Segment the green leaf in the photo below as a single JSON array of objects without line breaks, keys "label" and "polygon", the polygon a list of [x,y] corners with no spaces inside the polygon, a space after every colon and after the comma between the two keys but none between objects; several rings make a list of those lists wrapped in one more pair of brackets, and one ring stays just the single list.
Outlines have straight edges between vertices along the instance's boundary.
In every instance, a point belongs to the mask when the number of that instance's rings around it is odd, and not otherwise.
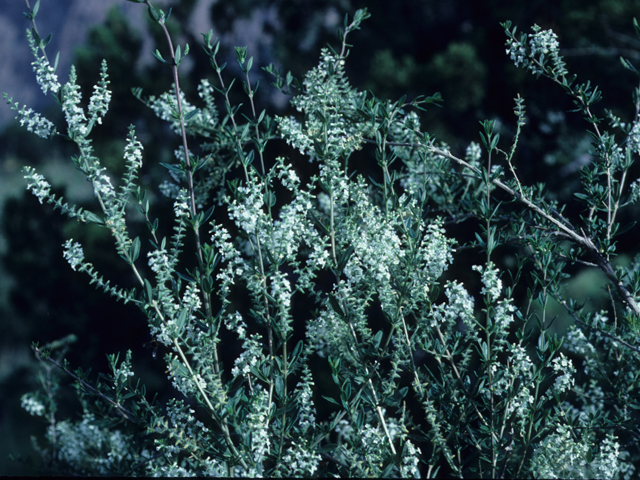
[{"label": "green leaf", "polygon": [[158,49],[156,49],[154,53],[153,51],[153,55],[160,61],[165,64],[167,64],[169,63],[165,60],[164,59]]},{"label": "green leaf", "polygon": [[89,222],[94,223],[98,225],[104,226],[106,225],[104,219],[101,218],[97,215],[91,212],[86,212],[86,218]]},{"label": "green leaf", "polygon": [[255,153],[252,149],[249,153],[242,158],[242,162],[245,167],[247,167],[253,163],[255,157]]},{"label": "green leaf", "polygon": [[548,348],[548,343],[546,339],[546,335],[543,333],[539,335],[538,342],[537,347],[538,345],[538,350],[542,353],[546,352]]},{"label": "green leaf", "polygon": [[338,262],[338,270],[341,271],[343,270],[354,251],[356,249],[351,245],[342,253]]},{"label": "green leaf", "polygon": [[282,399],[284,395],[284,386],[283,377],[278,375],[275,379],[275,388],[276,394],[278,398]]},{"label": "green leaf", "polygon": [[132,243],[129,250],[129,254],[131,263],[135,262],[138,259],[140,251],[141,246],[141,242],[139,237],[136,237],[132,242]]},{"label": "green leaf", "polygon": [[197,281],[192,277],[188,275],[180,273],[181,272],[175,271],[175,274],[180,278],[184,280],[189,283],[193,283]]},{"label": "green leaf", "polygon": [[158,10],[149,4],[148,7],[148,12],[149,16],[153,21],[158,22],[159,22],[160,18],[160,14]]},{"label": "green leaf", "polygon": [[382,341],[383,331],[381,330],[377,332],[372,341],[375,348],[377,351],[380,347],[381,341]]},{"label": "green leaf", "polygon": [[314,212],[310,211],[309,214],[310,215],[313,222],[319,230],[320,230],[325,234],[329,234],[329,230],[320,220],[315,214]]},{"label": "green leaf", "polygon": [[180,332],[181,331],[182,331],[184,326],[186,323],[188,317],[189,309],[185,308],[182,308],[176,320],[176,326]]},{"label": "green leaf", "polygon": [[339,406],[342,405],[334,399],[330,397],[322,395],[321,396],[322,398],[331,403]]},{"label": "green leaf", "polygon": [[169,164],[161,162],[159,164],[161,165],[169,170],[179,174],[183,173],[184,171],[181,167],[173,164]]},{"label": "green leaf", "polygon": [[339,315],[343,317],[345,316],[345,314],[337,299],[336,299],[334,295],[329,295],[328,299],[333,310]]},{"label": "green leaf", "polygon": [[149,281],[145,278],[144,281],[147,297],[147,301],[150,303],[152,303],[153,299],[153,289]]},{"label": "green leaf", "polygon": [[215,205],[213,205],[205,212],[204,212],[201,223],[202,224],[206,223],[211,217],[215,208]]},{"label": "green leaf", "polygon": [[391,406],[395,406],[399,404],[406,395],[409,389],[409,388],[405,386],[397,391],[392,395],[386,399],[386,403]]},{"label": "green leaf", "polygon": [[348,380],[345,380],[345,381],[342,386],[341,396],[341,400],[343,405],[346,409],[348,407],[348,403],[351,398],[351,396],[352,390],[351,385]]},{"label": "green leaf", "polygon": [[300,340],[295,346],[290,358],[290,368],[294,368],[296,363],[298,360],[302,352],[303,348],[304,345],[302,340]]},{"label": "green leaf", "polygon": [[485,136],[482,132],[479,132],[481,139],[482,142],[486,150],[487,148],[488,150],[488,145],[487,140]]},{"label": "green leaf", "polygon": [[634,66],[632,65],[630,61],[626,59],[621,56],[622,57],[619,57],[623,67],[637,74],[638,72]]},{"label": "green leaf", "polygon": [[496,148],[500,137],[499,133],[498,135],[497,133],[493,139],[492,138],[490,149],[493,150]]},{"label": "green leaf", "polygon": [[272,208],[276,203],[276,197],[275,193],[270,190],[268,190],[264,195],[264,203],[268,206],[266,207]]},{"label": "green leaf", "polygon": [[194,108],[194,109],[188,112],[184,117],[185,122],[186,122],[195,116],[200,112],[200,109],[196,108]]},{"label": "green leaf", "polygon": [[34,38],[35,44],[39,46],[41,43],[41,39],[39,35],[35,29],[33,28],[32,27],[31,31]]},{"label": "green leaf", "polygon": [[171,368],[175,371],[175,375],[180,377],[187,378],[190,376],[188,371],[186,367],[176,358],[173,358]]}]

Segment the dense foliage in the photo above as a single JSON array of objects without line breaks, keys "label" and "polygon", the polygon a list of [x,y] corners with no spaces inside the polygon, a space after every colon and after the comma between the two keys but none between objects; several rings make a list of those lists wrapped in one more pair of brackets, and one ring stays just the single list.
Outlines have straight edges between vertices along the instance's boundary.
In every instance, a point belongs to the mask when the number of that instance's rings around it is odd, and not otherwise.
[{"label": "dense foliage", "polygon": [[[637,416],[640,259],[616,263],[616,236],[635,226],[619,224],[620,213],[640,199],[640,182],[631,177],[640,148],[640,117],[625,122],[611,112],[602,117],[591,108],[602,97],[597,87],[568,73],[555,33],[536,26],[526,35],[504,22],[507,52],[516,66],[566,92],[592,139],[590,157],[580,169],[581,179],[568,208],[539,186],[523,181],[515,162],[527,119],[524,97],[514,99],[513,137],[506,142],[492,119],[481,122],[480,143],[470,142],[463,157],[422,129],[418,112],[440,101],[440,94],[390,101],[353,88],[344,73],[350,47],[346,39],[369,15],[366,8],[345,19],[339,47],[322,49],[319,62],[300,81],[272,66],[265,69],[282,92],[292,92],[296,116],[272,116],[256,107],[252,63],[246,48],[235,48],[246,105],[235,103],[235,88],[219,58],[220,42],[203,33],[203,48],[216,79],[199,81],[197,101],[180,88],[179,67],[190,46],[175,46],[165,23],[169,15],[144,0],[129,0],[144,5],[163,33],[168,53],[153,53],[167,71],[167,93],[146,96],[140,88],[133,94],[169,125],[179,144],[172,163],[162,162],[172,179],[157,186],[174,208],[159,218],[139,180],[146,152],[131,125],[124,145],[118,181],[98,158],[92,139],[109,110],[112,94],[106,61],[88,103],[84,103],[75,70],[62,86],[35,27],[28,34],[38,84],[62,106],[65,128],[8,98],[22,125],[40,137],[64,136],[77,146],[72,163],[92,185],[96,200],[90,208],[76,207],[53,192],[48,181],[31,166],[24,169],[29,188],[36,198],[87,227],[109,231],[117,254],[132,274],[118,283],[103,276],[76,240],[64,241],[64,258],[101,290],[144,314],[152,337],[153,356],[162,355],[173,394],[165,401],[153,401],[135,376],[131,351],[109,356],[110,373],[95,378],[64,361],[72,336],[35,349],[42,361],[41,390],[22,397],[23,408],[48,422],[47,447],[39,447],[45,469],[53,473],[86,475],[357,476],[631,478],[640,459]],[[584,309],[564,286],[568,278],[584,265],[599,270],[611,305],[598,313]],[[82,405],[82,418],[59,418],[58,390],[63,377],[73,377]],[[555,332],[550,302],[557,301],[574,321],[566,333]],[[272,155],[272,145],[284,140],[292,149],[290,156]],[[473,59],[467,48],[458,46],[451,55]],[[622,59],[624,67],[637,74],[632,62]],[[39,1],[27,16],[35,22]],[[513,265],[507,265],[505,252],[513,252]],[[146,224],[146,233],[137,233],[136,223]]]}]

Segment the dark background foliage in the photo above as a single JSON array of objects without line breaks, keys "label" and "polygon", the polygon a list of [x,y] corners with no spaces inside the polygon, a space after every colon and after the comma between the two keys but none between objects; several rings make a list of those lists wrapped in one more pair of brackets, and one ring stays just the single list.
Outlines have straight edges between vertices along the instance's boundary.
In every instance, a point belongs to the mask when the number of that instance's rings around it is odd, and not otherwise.
[{"label": "dark background foliage", "polygon": [[[461,154],[471,140],[479,142],[479,120],[498,118],[505,139],[515,132],[514,99],[519,92],[526,100],[528,122],[515,158],[517,169],[527,184],[546,182],[549,195],[570,204],[579,166],[588,159],[589,141],[582,118],[568,112],[573,106],[559,88],[514,68],[505,54],[505,36],[499,23],[508,19],[525,31],[534,23],[557,32],[569,71],[602,87],[605,105],[629,122],[635,113],[631,93],[637,80],[619,62],[620,54],[636,63],[640,58],[640,43],[633,33],[632,17],[640,8],[640,0],[556,1],[394,0],[232,0],[164,2],[175,6],[168,26],[181,44],[189,43],[193,50],[183,67],[181,84],[189,99],[196,100],[195,88],[200,77],[215,78],[201,48],[201,33],[188,28],[204,10],[220,39],[228,62],[227,77],[239,73],[232,47],[247,44],[254,59],[254,80],[261,80],[257,105],[279,115],[292,114],[285,97],[270,86],[270,77],[257,69],[271,63],[300,77],[317,63],[320,47],[338,44],[336,33],[346,15],[366,6],[373,16],[350,39],[353,47],[346,69],[353,86],[390,99],[442,92],[443,108],[431,108],[422,117],[424,128],[450,145],[454,153]],[[88,208],[95,207],[91,193],[75,184],[81,179],[60,161],[75,153],[61,138],[45,143],[9,121],[0,134],[0,173],[5,179],[0,190],[2,255],[0,291],[0,452],[29,453],[28,434],[42,435],[45,427],[19,409],[19,396],[35,387],[35,363],[28,349],[31,341],[46,343],[74,332],[79,338],[68,357],[73,366],[92,367],[95,372],[106,370],[106,353],[134,349],[134,364],[152,392],[157,391],[164,378],[162,361],[152,358],[145,318],[134,307],[121,305],[89,286],[85,276],[71,270],[62,257],[62,242],[71,237],[83,243],[86,255],[110,280],[132,286],[132,280],[123,262],[119,262],[107,230],[82,227],[68,221],[8,181],[19,182],[21,165],[31,165],[52,175],[60,192]],[[146,95],[160,93],[170,88],[170,72],[157,62],[148,62],[149,50],[165,47],[160,31],[131,17],[132,4],[114,0],[104,22],[91,28],[81,42],[74,44],[73,61],[86,99],[98,77],[100,60],[107,58],[113,96],[111,110],[94,138],[95,150],[115,177],[123,171],[122,153],[128,125],[135,124],[146,153],[141,182],[151,195],[156,216],[162,219],[172,206],[159,195],[156,184],[169,177],[159,162],[170,162],[179,139],[129,92],[132,87],[142,87]],[[568,285],[599,309],[603,307],[594,272],[579,271]],[[4,453],[0,461],[0,474],[27,474],[37,472],[25,465],[8,461]],[[40,17],[65,16],[66,3],[42,1]],[[447,275],[465,279],[469,257],[461,255]],[[22,101],[34,97],[35,79],[30,76],[22,92],[6,92]],[[636,253],[635,238],[620,237],[622,260]],[[50,100],[42,108],[62,126],[62,117]],[[502,267],[514,266],[514,251],[502,251]],[[463,229],[450,224],[450,232],[464,241]],[[24,55],[10,65],[29,65],[32,59]],[[296,153],[280,145],[281,152],[295,161]],[[13,10],[11,22],[29,23]],[[62,51],[65,67],[73,53]],[[66,81],[67,71],[58,69],[62,81]],[[245,101],[238,87],[236,103]],[[131,225],[142,232],[143,221]],[[169,232],[170,224],[160,226]]]}]

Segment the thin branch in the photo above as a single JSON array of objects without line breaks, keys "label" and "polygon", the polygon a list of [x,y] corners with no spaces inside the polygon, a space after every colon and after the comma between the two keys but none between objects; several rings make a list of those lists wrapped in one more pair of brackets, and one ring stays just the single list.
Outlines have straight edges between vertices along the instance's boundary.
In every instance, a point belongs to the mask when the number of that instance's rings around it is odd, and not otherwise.
[{"label": "thin branch", "polygon": [[568,305],[565,300],[561,297],[557,295],[557,299],[563,306],[569,314],[574,320],[576,322],[590,329],[600,333],[605,336],[618,343],[626,347],[635,352],[640,354],[640,348],[633,346],[621,339],[615,336],[608,333],[601,329],[594,326],[590,325],[579,318]]},{"label": "thin branch", "polygon": [[137,424],[142,425],[143,423],[135,418],[135,414],[122,406],[120,404],[104,394],[69,370],[51,357],[47,355],[43,355],[43,351],[37,347],[33,347],[39,359],[43,357],[47,360],[70,376],[79,383],[92,394],[98,396],[116,408],[124,418]]}]

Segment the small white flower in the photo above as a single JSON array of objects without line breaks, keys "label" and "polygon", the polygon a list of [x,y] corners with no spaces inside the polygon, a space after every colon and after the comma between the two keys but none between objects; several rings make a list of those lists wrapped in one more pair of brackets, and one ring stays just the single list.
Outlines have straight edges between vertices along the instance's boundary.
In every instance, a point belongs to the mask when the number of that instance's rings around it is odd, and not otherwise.
[{"label": "small white flower", "polygon": [[84,258],[84,254],[82,246],[77,242],[73,242],[73,239],[68,239],[63,246],[64,246],[65,250],[63,256],[69,263],[74,272],[78,266],[82,265]]},{"label": "small white flower", "polygon": [[21,397],[21,407],[28,412],[31,416],[43,416],[45,413],[45,407],[41,401],[32,393],[27,393]]},{"label": "small white flower", "polygon": [[573,387],[575,381],[573,377],[576,372],[571,360],[565,357],[561,352],[560,356],[555,358],[552,363],[553,372],[560,375],[556,379],[552,387],[548,393],[548,397],[555,393],[557,395],[565,392],[569,390]]},{"label": "small white flower", "polygon": [[107,65],[104,59],[102,62],[101,78],[97,85],[94,86],[94,92],[90,100],[88,111],[91,121],[95,121],[100,125],[102,122],[102,118],[107,113],[110,101],[111,101],[111,93],[107,88],[107,86],[110,82],[106,79],[108,78],[107,71]]},{"label": "small white flower", "polygon": [[189,195],[186,189],[180,189],[178,196],[174,204],[174,212],[177,219],[189,218],[191,212],[189,205],[190,200]]},{"label": "small white flower", "polygon": [[32,62],[33,70],[36,74],[36,79],[42,90],[45,95],[50,91],[55,94],[57,94],[61,87],[57,76],[45,56],[40,56],[37,46],[31,30],[27,29],[27,36],[31,52],[35,59],[36,60]]},{"label": "small white flower", "polygon": [[502,282],[498,276],[499,271],[491,261],[485,266],[473,266],[472,269],[482,274],[482,282],[484,286],[480,294],[487,295],[489,302],[493,302],[499,298],[502,292]]},{"label": "small white flower", "polygon": [[93,185],[95,194],[103,198],[103,200],[111,199],[115,197],[115,192],[114,188],[111,183],[111,179],[106,175],[102,174],[93,179]]},{"label": "small white flower", "polygon": [[23,177],[28,180],[27,189],[31,191],[38,199],[41,204],[43,203],[43,200],[49,197],[51,185],[46,181],[42,175],[35,173],[34,169],[30,167],[26,170],[28,174]]},{"label": "small white flower", "polygon": [[482,154],[482,150],[480,145],[475,142],[471,142],[466,150],[465,158],[470,164],[475,165],[479,162]]},{"label": "small white flower", "polygon": [[[19,120],[22,127],[26,124],[27,130],[42,138],[49,138],[57,133],[55,126],[51,121],[43,117],[38,113],[34,112],[32,109],[25,106],[18,110],[18,103],[15,103],[11,108],[18,111],[18,115],[15,118]],[[11,98],[7,101],[11,104]]]},{"label": "small white flower", "polygon": [[199,289],[197,285],[192,283],[189,283],[186,288],[182,301],[185,306],[190,309],[197,310],[201,308],[201,301],[199,295]]},{"label": "small white flower", "polygon": [[150,267],[155,273],[159,273],[165,271],[169,269],[169,259],[166,250],[156,250],[152,252],[148,252],[147,256],[149,257],[148,263]]}]

